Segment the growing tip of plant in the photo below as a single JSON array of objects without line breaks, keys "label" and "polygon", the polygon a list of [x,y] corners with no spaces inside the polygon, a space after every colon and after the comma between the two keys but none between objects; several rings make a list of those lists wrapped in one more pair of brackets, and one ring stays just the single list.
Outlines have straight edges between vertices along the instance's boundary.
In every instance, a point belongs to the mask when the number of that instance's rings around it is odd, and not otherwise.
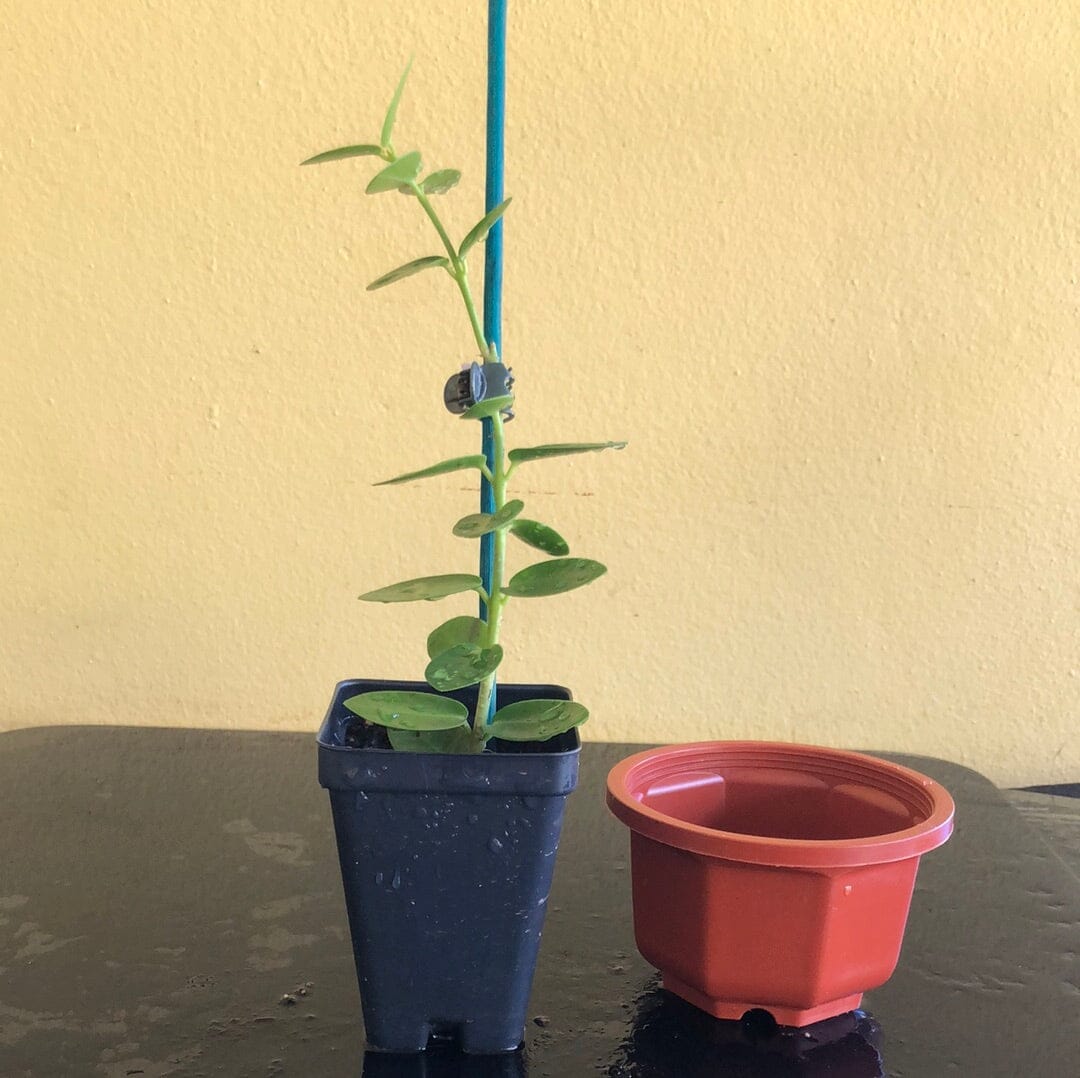
[{"label": "growing tip of plant", "polygon": [[398,109],[403,92],[414,58],[410,56],[403,73],[399,81],[385,116],[381,130],[380,141],[382,148],[387,151],[390,147],[390,141]]}]

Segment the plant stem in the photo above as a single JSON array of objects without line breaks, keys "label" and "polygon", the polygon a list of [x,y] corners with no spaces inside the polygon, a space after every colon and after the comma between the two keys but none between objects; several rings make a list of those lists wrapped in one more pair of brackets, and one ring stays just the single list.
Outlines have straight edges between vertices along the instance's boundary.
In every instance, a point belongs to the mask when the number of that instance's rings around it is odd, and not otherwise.
[{"label": "plant stem", "polygon": [[[507,527],[495,530],[491,580],[487,609],[488,614],[482,647],[491,648],[499,643],[502,611],[509,598],[501,593],[505,566]],[[494,471],[492,485],[496,512],[500,511],[506,504],[507,476],[503,415],[496,412],[492,419],[494,450]],[[480,684],[473,722],[473,738],[475,751],[482,751],[487,740],[487,724],[491,698],[495,682],[495,672],[491,672]]]},{"label": "plant stem", "polygon": [[[436,211],[420,184],[413,180],[408,186],[434,227],[447,253],[451,274],[458,285],[483,363],[498,363],[498,357],[485,338],[468,281],[466,262],[458,253]],[[507,528],[500,528],[494,534],[492,572],[489,592],[484,595],[487,609],[483,646],[488,649],[498,644],[502,611],[508,599],[501,591],[504,572]],[[492,487],[495,513],[505,506],[508,473],[505,449],[504,422],[500,412],[492,416],[494,466],[490,474],[485,473]],[[487,722],[495,680],[494,671],[480,683],[472,727],[472,746],[474,752],[482,752],[488,739]],[[392,163],[397,157],[388,146],[383,156]]]},{"label": "plant stem", "polygon": [[494,362],[489,346],[485,339],[468,283],[466,262],[459,255],[431,202],[420,185],[413,181],[408,185],[435,228],[447,252],[451,267],[451,274],[457,283],[463,299],[477,344],[484,362]]}]

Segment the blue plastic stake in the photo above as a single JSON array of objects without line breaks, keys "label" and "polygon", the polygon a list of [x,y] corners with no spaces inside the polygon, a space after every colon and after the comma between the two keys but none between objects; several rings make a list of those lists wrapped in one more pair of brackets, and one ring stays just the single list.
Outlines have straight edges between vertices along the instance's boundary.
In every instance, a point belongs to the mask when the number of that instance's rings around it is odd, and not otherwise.
[{"label": "blue plastic stake", "polygon": [[[506,81],[505,76],[507,0],[489,0],[488,19],[488,57],[485,213],[504,200],[504,138]],[[500,218],[489,231],[485,246],[483,305],[485,339],[503,363],[501,313],[503,254],[503,223]],[[491,592],[494,554],[494,536],[490,533],[482,537],[480,549],[480,575],[486,591]],[[493,422],[485,418],[482,422],[482,449],[490,469],[494,469]],[[492,513],[495,509],[494,492],[490,483],[481,479],[481,512]],[[496,691],[493,685],[487,722],[491,721],[496,709]],[[487,605],[480,599],[480,618],[487,619]]]}]

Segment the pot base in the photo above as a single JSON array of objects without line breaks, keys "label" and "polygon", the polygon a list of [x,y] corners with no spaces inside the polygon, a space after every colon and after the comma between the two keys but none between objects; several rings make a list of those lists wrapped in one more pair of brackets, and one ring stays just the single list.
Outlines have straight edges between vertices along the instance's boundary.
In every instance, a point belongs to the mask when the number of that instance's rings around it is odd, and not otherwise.
[{"label": "pot base", "polygon": [[762,1003],[712,999],[668,974],[662,974],[662,987],[716,1018],[739,1021],[750,1011],[761,1010],[768,1012],[779,1025],[799,1028],[858,1009],[864,994],[858,993],[843,997],[806,1009],[801,1009]]}]

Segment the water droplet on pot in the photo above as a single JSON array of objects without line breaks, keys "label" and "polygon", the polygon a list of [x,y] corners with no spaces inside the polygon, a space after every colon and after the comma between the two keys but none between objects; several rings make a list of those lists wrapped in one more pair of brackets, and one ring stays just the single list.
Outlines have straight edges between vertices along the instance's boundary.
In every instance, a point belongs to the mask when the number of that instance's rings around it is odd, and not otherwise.
[{"label": "water droplet on pot", "polygon": [[502,841],[496,836],[492,836],[487,844],[492,853],[499,853],[504,849]]},{"label": "water droplet on pot", "polygon": [[395,872],[391,882],[391,887],[395,890],[400,889],[402,882],[401,875],[399,870],[395,870]]},{"label": "water droplet on pot", "polygon": [[384,873],[380,871],[376,873],[375,878],[375,885],[382,885],[384,878]]},{"label": "water droplet on pot", "polygon": [[422,805],[417,807],[416,812],[416,816],[420,819],[424,819],[428,817],[428,812],[426,808]]},{"label": "water droplet on pot", "polygon": [[468,816],[468,822],[471,824],[475,824],[478,822],[479,818],[478,814],[474,813],[470,813]]}]

